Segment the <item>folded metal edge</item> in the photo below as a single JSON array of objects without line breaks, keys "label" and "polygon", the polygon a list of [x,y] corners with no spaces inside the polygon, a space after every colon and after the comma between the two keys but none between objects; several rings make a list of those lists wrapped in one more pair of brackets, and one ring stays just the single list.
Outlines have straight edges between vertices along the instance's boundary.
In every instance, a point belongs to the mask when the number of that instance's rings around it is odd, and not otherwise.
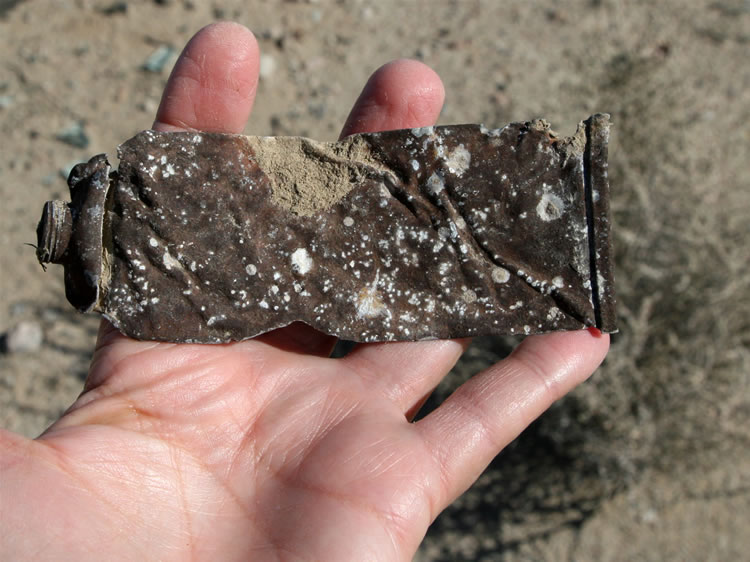
[{"label": "folded metal edge", "polygon": [[584,154],[584,181],[588,227],[591,274],[591,288],[596,327],[603,332],[608,333],[616,332],[616,306],[614,288],[613,254],[611,240],[611,226],[609,212],[608,150],[610,119],[609,114],[599,113],[588,118],[585,123],[587,141]]}]

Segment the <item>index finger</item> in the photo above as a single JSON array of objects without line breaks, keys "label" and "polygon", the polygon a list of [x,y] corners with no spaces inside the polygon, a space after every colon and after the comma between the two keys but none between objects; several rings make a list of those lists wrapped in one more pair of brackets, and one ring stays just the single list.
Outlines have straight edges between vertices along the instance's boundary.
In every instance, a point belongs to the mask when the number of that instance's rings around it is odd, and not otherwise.
[{"label": "index finger", "polygon": [[183,50],[171,74],[164,91],[153,128],[162,131],[193,130],[228,133],[242,133],[251,111],[256,93],[259,69],[259,50],[254,34],[238,23],[221,22],[206,26],[196,33]]}]

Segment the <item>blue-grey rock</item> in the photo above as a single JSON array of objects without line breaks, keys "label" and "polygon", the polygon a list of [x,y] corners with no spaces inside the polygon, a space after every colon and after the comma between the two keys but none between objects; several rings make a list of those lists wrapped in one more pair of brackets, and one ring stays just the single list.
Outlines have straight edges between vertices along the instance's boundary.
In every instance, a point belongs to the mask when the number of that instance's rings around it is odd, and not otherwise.
[{"label": "blue-grey rock", "polygon": [[154,50],[144,62],[141,66],[143,70],[154,73],[161,73],[161,72],[171,57],[175,50],[170,46],[166,45],[161,45]]},{"label": "blue-grey rock", "polygon": [[85,131],[83,123],[79,122],[74,122],[59,132],[55,137],[58,140],[74,147],[79,148],[85,148],[89,146],[90,142],[88,136]]}]

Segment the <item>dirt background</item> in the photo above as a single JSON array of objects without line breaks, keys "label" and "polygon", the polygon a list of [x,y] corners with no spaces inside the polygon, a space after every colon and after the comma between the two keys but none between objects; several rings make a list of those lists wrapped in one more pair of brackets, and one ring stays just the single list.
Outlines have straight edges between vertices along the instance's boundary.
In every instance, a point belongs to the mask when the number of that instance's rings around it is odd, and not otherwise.
[{"label": "dirt background", "polygon": [[[108,0],[0,0],[0,295],[0,331],[12,335],[22,322],[31,329],[20,339],[31,351],[16,351],[16,342],[0,356],[0,425],[31,437],[37,434],[67,407],[81,389],[98,321],[72,313],[64,300],[60,270],[42,273],[29,246],[43,201],[67,196],[63,176],[73,164],[101,151],[112,154],[117,144],[150,125],[166,78],[180,49],[196,30],[215,19],[233,19],[255,30],[263,52],[262,79],[248,133],[303,135],[333,140],[369,73],[392,58],[414,57],[432,66],[443,77],[448,95],[440,123],[484,122],[488,127],[543,116],[562,134],[571,134],[579,120],[598,110],[611,113],[614,125],[610,150],[620,325],[610,356],[592,380],[555,406],[499,456],[474,487],[433,524],[417,560],[747,560],[750,498],[750,207],[748,152],[750,144],[750,3],[741,0],[651,1],[574,0],[569,2],[413,1],[228,2]],[[460,381],[508,352],[514,340],[482,339],[473,346],[434,397],[435,404]],[[79,123],[88,145],[75,147],[56,138]],[[167,55],[163,70],[147,71],[143,64],[158,48]]]}]

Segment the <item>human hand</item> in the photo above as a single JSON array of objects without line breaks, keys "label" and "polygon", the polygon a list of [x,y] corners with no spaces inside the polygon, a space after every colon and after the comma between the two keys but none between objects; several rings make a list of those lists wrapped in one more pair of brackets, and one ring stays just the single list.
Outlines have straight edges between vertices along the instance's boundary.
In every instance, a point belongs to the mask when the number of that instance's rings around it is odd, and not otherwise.
[{"label": "human hand", "polygon": [[[252,340],[226,345],[179,345],[129,340],[104,322],[83,394],[61,418],[34,442],[6,432],[0,433],[1,559],[215,560],[282,559],[327,560],[408,560],[412,557],[432,520],[474,481],[493,457],[556,399],[587,377],[607,354],[608,338],[590,331],[528,337],[510,357],[469,380],[435,411],[416,423],[409,422],[424,399],[450,369],[469,342],[445,341],[360,345],[344,359],[328,359],[334,339],[297,324]],[[258,47],[252,35],[240,25],[224,23],[203,28],[189,43],[171,75],[153,128],[164,130],[192,129],[239,133],[243,128],[253,104],[258,72]],[[415,61],[396,61],[376,71],[353,108],[342,133],[433,125],[441,108],[444,93],[438,76]]]}]

